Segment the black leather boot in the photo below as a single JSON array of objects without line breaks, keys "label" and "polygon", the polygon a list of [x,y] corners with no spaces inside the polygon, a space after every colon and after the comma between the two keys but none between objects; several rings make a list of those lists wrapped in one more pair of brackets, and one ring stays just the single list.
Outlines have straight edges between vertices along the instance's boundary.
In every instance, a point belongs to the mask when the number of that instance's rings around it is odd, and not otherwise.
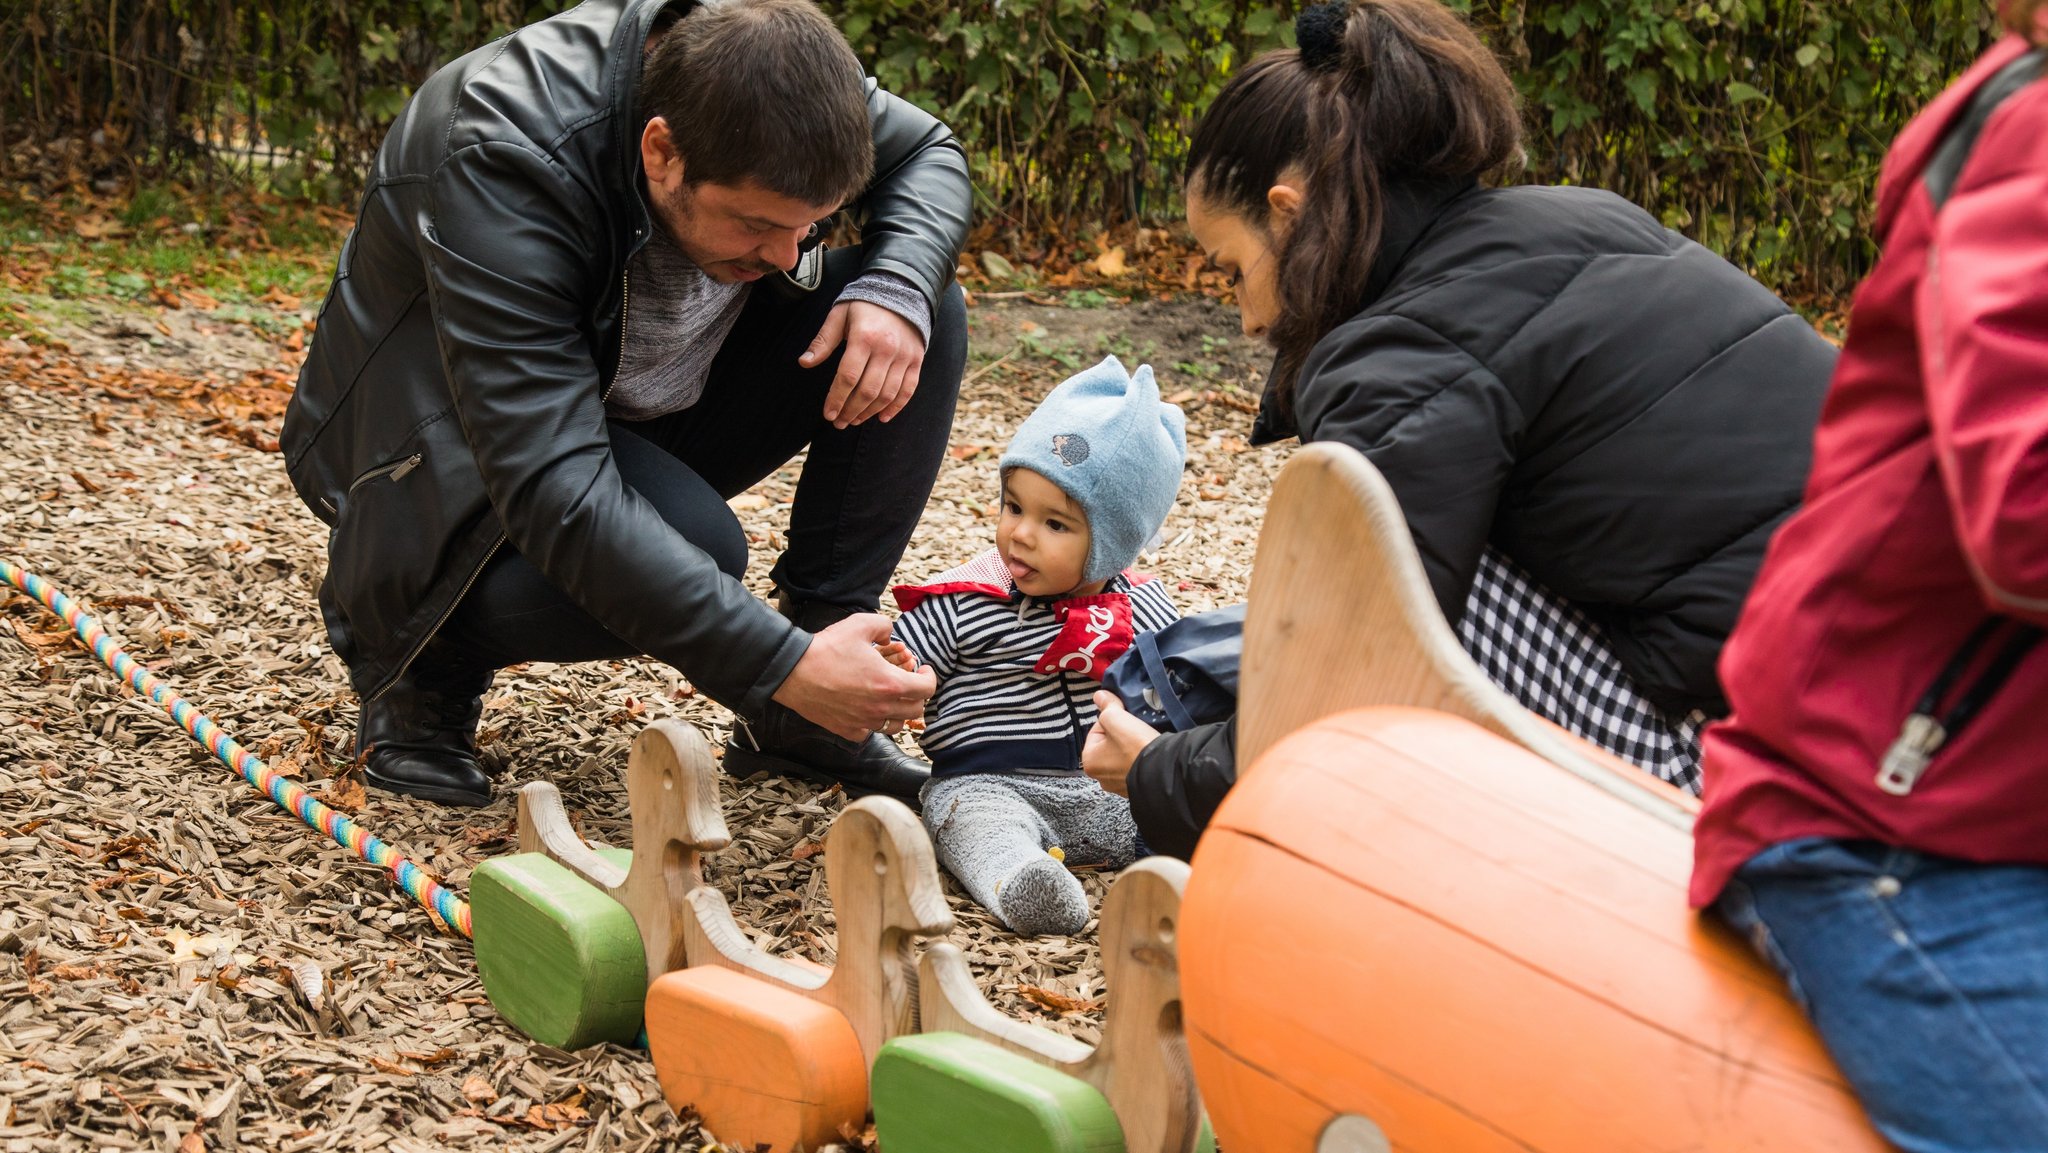
[{"label": "black leather boot", "polygon": [[764,716],[757,720],[739,719],[725,751],[724,770],[737,779],[761,772],[801,778],[823,785],[840,784],[851,797],[880,794],[896,797],[917,809],[919,790],[931,775],[928,763],[907,753],[891,737],[873,732],[862,742],[848,741],[810,722],[788,708],[771,702]]},{"label": "black leather boot", "polygon": [[356,741],[357,751],[368,750],[364,771],[369,786],[447,805],[482,806],[491,802],[490,780],[478,761],[475,738],[484,693],[491,681],[491,673],[444,665],[428,666],[426,654],[379,698],[362,703]]},{"label": "black leather boot", "polygon": [[[762,718],[736,718],[735,730],[725,749],[724,771],[738,779],[760,772],[808,780],[823,785],[840,784],[851,797],[879,794],[896,797],[917,809],[919,791],[930,776],[930,764],[908,753],[889,736],[872,732],[863,742],[848,741],[809,721],[784,706],[771,701]],[[846,606],[798,602],[782,593],[777,607],[799,627],[814,634],[859,610]]]}]

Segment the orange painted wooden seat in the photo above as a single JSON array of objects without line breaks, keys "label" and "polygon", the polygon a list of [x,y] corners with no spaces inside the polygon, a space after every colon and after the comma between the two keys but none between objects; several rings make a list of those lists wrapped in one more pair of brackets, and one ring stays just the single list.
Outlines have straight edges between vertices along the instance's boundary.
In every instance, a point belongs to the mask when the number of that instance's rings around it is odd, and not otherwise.
[{"label": "orange painted wooden seat", "polygon": [[1339,445],[1311,445],[1296,453],[1277,481],[1253,571],[1238,735],[1241,778],[1199,846],[1182,908],[1181,976],[1189,1051],[1221,1146],[1284,1153],[1648,1150],[1878,1150],[1882,1147],[1780,980],[1734,937],[1685,906],[1695,800],[1525,711],[1492,684],[1463,651],[1438,608],[1391,490],[1360,454]]},{"label": "orange painted wooden seat", "polygon": [[1344,712],[1281,740],[1234,788],[1197,850],[1182,912],[1181,975],[1189,1049],[1222,1148],[1288,1151],[1396,1149],[1565,1153],[1657,1149],[1822,1151],[1883,1149],[1781,981],[1735,936],[1685,907],[1691,837],[1669,822],[1466,721],[1426,710],[1390,708]]},{"label": "orange painted wooden seat", "polygon": [[747,1149],[815,1149],[862,1125],[867,1111],[869,1069],[887,1039],[916,1030],[915,938],[950,931],[954,920],[945,902],[930,841],[916,815],[893,798],[869,797],[853,802],[835,820],[826,838],[825,867],[837,925],[837,960],[831,969],[776,957],[759,950],[735,921],[721,892],[708,886],[692,890],[678,904],[689,967],[659,977],[648,990],[646,1015],[651,1055],[666,1098],[676,1110],[693,1109],[724,1145]]}]

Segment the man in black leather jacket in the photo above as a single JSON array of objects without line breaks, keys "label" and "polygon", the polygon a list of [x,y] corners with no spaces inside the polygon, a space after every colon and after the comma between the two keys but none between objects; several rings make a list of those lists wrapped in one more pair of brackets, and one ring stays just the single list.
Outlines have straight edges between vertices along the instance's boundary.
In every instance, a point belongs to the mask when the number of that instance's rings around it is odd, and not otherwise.
[{"label": "man in black leather jacket", "polygon": [[[725,765],[738,775],[764,768],[913,798],[926,770],[883,735],[933,691],[929,671],[901,671],[875,652],[889,627],[873,610],[926,503],[947,439],[965,355],[965,314],[952,277],[971,202],[964,154],[943,124],[867,81],[845,40],[807,0],[591,0],[449,63],[424,84],[389,131],[337,269],[282,435],[287,467],[300,497],[332,530],[320,600],[329,635],[364,703],[357,737],[372,785],[446,803],[485,804],[491,793],[473,745],[482,692],[504,664],[651,655],[673,665],[742,720]],[[747,541],[725,503],[808,448],[785,551],[774,569],[781,614],[743,588]],[[852,210],[863,244],[822,254],[815,242],[839,208]]]}]

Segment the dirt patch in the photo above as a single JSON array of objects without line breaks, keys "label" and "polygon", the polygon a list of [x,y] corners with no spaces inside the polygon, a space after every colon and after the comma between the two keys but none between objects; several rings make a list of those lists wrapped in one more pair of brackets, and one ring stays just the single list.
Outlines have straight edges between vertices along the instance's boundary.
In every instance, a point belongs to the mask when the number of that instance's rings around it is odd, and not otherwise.
[{"label": "dirt patch", "polygon": [[[568,1054],[531,1043],[500,1019],[482,995],[467,941],[444,934],[383,875],[270,805],[86,654],[31,600],[13,596],[0,609],[0,849],[10,886],[0,913],[0,1151],[111,1149],[699,1149],[697,1127],[669,1114],[644,1053],[611,1045]],[[154,311],[96,305],[49,328],[64,348],[0,345],[0,421],[12,461],[0,484],[0,550],[86,601],[130,649],[237,737],[321,790],[348,759],[356,705],[319,626],[315,597],[325,533],[292,495],[279,462],[215,410],[220,383],[289,373],[305,314],[295,307],[252,321],[193,306]],[[1150,362],[1190,411],[1190,461],[1162,549],[1142,559],[1188,612],[1242,599],[1261,510],[1283,452],[1245,444],[1264,356],[1236,335],[1235,315],[1204,300],[1076,309],[997,300],[971,311],[973,357],[949,456],[899,579],[920,580],[976,554],[993,541],[996,459],[1019,419],[1064,374],[1110,353]],[[488,696],[482,738],[502,772],[493,806],[462,812],[371,794],[355,816],[460,892],[478,863],[507,850],[515,790],[528,780],[554,780],[588,838],[629,843],[622,775],[629,738],[653,716],[681,716],[721,744],[731,717],[655,661],[507,669]],[[767,947],[830,963],[835,927],[813,848],[842,799],[777,781],[724,781],[720,789],[735,842],[707,870]],[[1019,992],[1029,986],[1087,1002],[1103,991],[1092,926],[1078,939],[1019,939],[1001,930],[948,882],[961,944],[1004,1009],[1092,1041],[1099,1026],[1086,1012],[1053,1013]],[[795,466],[733,502],[754,546],[749,581],[758,592],[782,544]],[[323,975],[327,1009],[313,1011],[294,982],[308,964]],[[135,391],[136,374],[187,384],[192,397]],[[1106,878],[1087,875],[1096,902]]]}]

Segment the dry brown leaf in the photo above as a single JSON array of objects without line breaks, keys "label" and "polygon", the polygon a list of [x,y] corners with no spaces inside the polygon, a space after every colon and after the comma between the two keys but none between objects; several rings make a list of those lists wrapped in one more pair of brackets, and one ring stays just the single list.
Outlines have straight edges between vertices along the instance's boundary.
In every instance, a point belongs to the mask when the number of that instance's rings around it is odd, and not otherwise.
[{"label": "dry brown leaf", "polygon": [[480,1106],[489,1104],[496,1101],[499,1095],[491,1083],[479,1075],[471,1074],[465,1078],[461,1086],[461,1094],[467,1100]]},{"label": "dry brown leaf", "polygon": [[205,1153],[206,1145],[201,1131],[196,1128],[184,1136],[180,1142],[177,1153]]},{"label": "dry brown leaf", "polygon": [[324,788],[316,794],[317,799],[334,809],[346,812],[359,811],[367,801],[367,794],[361,779],[352,772],[346,772],[335,778]]},{"label": "dry brown leaf", "polygon": [[1120,245],[1106,250],[1094,261],[1094,268],[1098,275],[1108,278],[1117,278],[1127,275],[1130,270],[1126,263],[1125,249]]},{"label": "dry brown leaf", "polygon": [[419,1071],[401,1063],[384,1059],[372,1054],[365,1058],[373,1067],[381,1072],[393,1075],[410,1077],[418,1075]]},{"label": "dry brown leaf", "polygon": [[1085,1000],[1069,996],[1053,990],[1033,985],[1020,984],[1016,990],[1020,996],[1037,1005],[1059,1013],[1100,1011],[1103,1007],[1102,1000]]}]

